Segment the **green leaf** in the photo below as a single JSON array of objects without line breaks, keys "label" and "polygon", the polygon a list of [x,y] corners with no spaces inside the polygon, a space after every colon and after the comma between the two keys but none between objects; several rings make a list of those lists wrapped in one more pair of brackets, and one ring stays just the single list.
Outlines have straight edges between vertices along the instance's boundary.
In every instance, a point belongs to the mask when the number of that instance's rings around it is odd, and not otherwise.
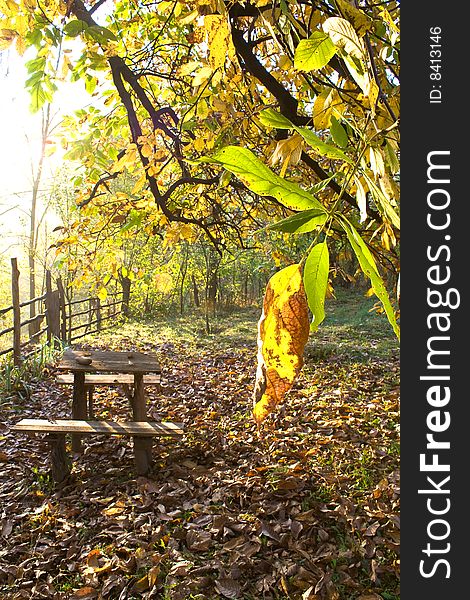
[{"label": "green leaf", "polygon": [[325,212],[320,202],[308,192],[296,184],[283,179],[272,171],[248,149],[234,146],[224,148],[211,157],[203,157],[199,162],[217,163],[235,175],[253,192],[262,196],[271,196],[275,198],[285,206],[297,210],[302,210],[314,208]]},{"label": "green leaf", "polygon": [[335,178],[336,174],[334,174],[329,177],[317,183],[309,189],[309,192],[314,195],[318,194],[321,191],[326,187],[327,187],[331,180]]},{"label": "green leaf", "polygon": [[390,202],[390,201],[385,195],[380,188],[367,173],[364,169],[363,171],[363,175],[368,185],[370,191],[377,205],[383,212],[387,216],[390,221],[396,228],[400,230],[400,218],[399,216]]},{"label": "green leaf", "polygon": [[312,332],[316,331],[325,317],[324,305],[328,283],[329,265],[329,257],[328,248],[325,241],[314,246],[309,255],[305,263],[303,274],[303,280],[309,307],[313,315],[313,319],[310,328]]},{"label": "green leaf", "polygon": [[25,63],[25,65],[29,74],[33,74],[39,71],[43,72],[45,68],[46,64],[46,59],[43,57],[37,57],[37,58],[30,60]]},{"label": "green leaf", "polygon": [[336,53],[336,48],[328,34],[320,31],[315,31],[310,38],[301,40],[296,49],[294,59],[294,67],[299,70],[306,71],[318,70],[324,67]]},{"label": "green leaf", "polygon": [[392,146],[388,140],[386,140],[385,151],[385,155],[386,161],[389,167],[392,174],[396,174],[400,169],[400,164],[396,153]]},{"label": "green leaf", "polygon": [[299,133],[309,145],[321,155],[329,158],[343,160],[352,165],[351,159],[341,150],[332,145],[322,141],[313,131],[303,127],[298,127],[293,124],[285,117],[272,109],[266,109],[260,113],[259,117],[261,122],[265,125],[281,129],[292,129]]},{"label": "green leaf", "polygon": [[311,130],[301,127],[296,127],[294,128],[317,153],[328,158],[343,160],[351,165],[352,163],[351,159],[341,150],[323,141]]},{"label": "green leaf", "polygon": [[117,41],[115,34],[108,29],[104,27],[98,26],[89,26],[86,31],[86,36],[98,42],[98,43],[105,44],[110,41]]},{"label": "green leaf", "polygon": [[79,20],[72,20],[67,23],[64,27],[65,34],[69,37],[76,37],[89,28],[86,22]]},{"label": "green leaf", "polygon": [[327,216],[324,211],[316,209],[303,211],[268,226],[266,229],[288,233],[304,233],[312,231],[326,222]]},{"label": "green leaf", "polygon": [[345,130],[337,119],[333,116],[331,116],[331,121],[330,132],[333,140],[339,147],[344,148],[348,145],[348,136]]},{"label": "green leaf", "polygon": [[293,124],[289,120],[277,111],[269,108],[262,111],[259,115],[259,119],[263,125],[274,128],[279,129],[293,129]]},{"label": "green leaf", "polygon": [[130,215],[128,220],[120,230],[123,234],[124,233],[134,228],[139,228],[142,223],[144,215],[141,211],[135,210],[131,210]]},{"label": "green leaf", "polygon": [[359,262],[362,271],[370,279],[373,291],[382,303],[389,321],[398,339],[400,338],[400,334],[399,327],[397,323],[393,307],[391,303],[384,283],[379,273],[374,259],[366,244],[352,224],[344,217],[340,217],[339,221],[345,232]]},{"label": "green leaf", "polygon": [[31,96],[30,111],[33,113],[37,112],[46,102],[52,102],[52,94],[43,88],[41,80],[31,87]]},{"label": "green leaf", "polygon": [[94,77],[87,76],[85,80],[85,88],[87,92],[87,93],[92,94],[94,91],[96,87],[97,83],[97,79]]},{"label": "green leaf", "polygon": [[44,72],[43,71],[39,71],[34,73],[26,80],[25,85],[26,88],[32,87],[37,84],[42,80],[44,76]]}]

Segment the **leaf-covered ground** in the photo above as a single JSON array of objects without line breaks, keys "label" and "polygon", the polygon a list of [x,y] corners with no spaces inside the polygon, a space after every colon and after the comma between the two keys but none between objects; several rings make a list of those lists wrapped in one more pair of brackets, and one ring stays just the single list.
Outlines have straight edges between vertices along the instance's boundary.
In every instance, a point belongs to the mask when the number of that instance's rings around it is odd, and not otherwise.
[{"label": "leaf-covered ground", "polygon": [[[282,411],[269,418],[260,438],[249,414],[255,370],[257,310],[230,314],[215,323],[215,332],[206,336],[201,320],[195,315],[180,319],[161,318],[154,324],[127,324],[124,328],[87,341],[93,348],[156,351],[165,370],[160,393],[148,387],[150,417],[183,422],[187,433],[182,441],[165,439],[154,442],[155,465],[149,477],[134,476],[131,439],[94,436],[86,441],[84,454],[76,459],[70,481],[55,490],[48,474],[47,449],[43,439],[10,432],[10,426],[21,417],[69,417],[70,390],[55,386],[53,365],[48,369],[47,378],[34,383],[29,398],[11,396],[0,403],[0,502],[0,598],[5,599],[77,598],[189,600],[201,599],[396,600],[399,596],[399,505],[398,347],[382,317],[367,312],[372,303],[355,295],[328,302],[326,323],[307,345],[305,367]],[[95,391],[95,411],[99,418],[127,419],[129,406],[118,390]]]}]

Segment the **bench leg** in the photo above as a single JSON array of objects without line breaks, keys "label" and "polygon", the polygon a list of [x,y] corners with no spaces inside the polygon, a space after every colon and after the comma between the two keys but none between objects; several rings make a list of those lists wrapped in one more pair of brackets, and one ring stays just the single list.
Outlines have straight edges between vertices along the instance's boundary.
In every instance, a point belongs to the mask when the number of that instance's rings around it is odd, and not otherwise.
[{"label": "bench leg", "polygon": [[[145,475],[151,466],[152,462],[152,437],[147,437],[133,436],[134,446],[135,466],[137,474],[141,475]],[[134,374],[134,394],[132,403],[133,415],[134,421],[147,421],[146,408],[146,403],[144,391],[143,374]]]},{"label": "bench leg", "polygon": [[88,417],[90,420],[94,420],[94,412],[93,401],[94,385],[90,384],[86,387],[88,387]]},{"label": "bench leg", "polygon": [[66,451],[65,438],[65,434],[52,434],[49,436],[50,450],[51,466],[52,478],[58,483],[64,481],[70,473],[71,467],[71,463]]},{"label": "bench leg", "polygon": [[[87,406],[85,384],[85,372],[74,372],[74,384],[72,406],[72,418],[76,420],[87,420]],[[81,441],[82,437],[80,434],[72,434],[72,452],[82,452],[82,445]]]}]

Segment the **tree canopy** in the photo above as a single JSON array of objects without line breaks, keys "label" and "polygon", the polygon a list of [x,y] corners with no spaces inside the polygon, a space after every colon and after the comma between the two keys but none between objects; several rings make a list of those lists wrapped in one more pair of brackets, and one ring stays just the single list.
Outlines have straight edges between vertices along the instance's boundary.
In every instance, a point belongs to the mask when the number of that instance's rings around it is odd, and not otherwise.
[{"label": "tree canopy", "polygon": [[206,237],[220,253],[232,247],[251,247],[261,228],[283,237],[304,234],[307,241],[295,267],[296,288],[304,286],[314,329],[322,322],[330,267],[330,253],[337,240],[346,240],[398,336],[397,312],[383,278],[387,269],[397,276],[399,255],[399,2],[272,0],[231,1],[217,0],[99,0],[95,3],[81,0],[1,0],[0,49],[14,44],[19,53],[32,52],[27,64],[32,111],[52,102],[59,80],[82,81],[94,102],[63,121],[63,142],[68,158],[79,161],[82,168],[73,180],[75,203],[81,213],[59,244],[59,253],[75,242],[80,232],[113,230],[123,237],[135,231],[163,238],[166,245]]}]

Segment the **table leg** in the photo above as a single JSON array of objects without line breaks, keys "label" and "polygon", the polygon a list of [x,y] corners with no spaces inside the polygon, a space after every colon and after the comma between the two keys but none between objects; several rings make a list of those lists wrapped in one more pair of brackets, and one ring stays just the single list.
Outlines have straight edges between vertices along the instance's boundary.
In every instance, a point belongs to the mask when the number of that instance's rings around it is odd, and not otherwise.
[{"label": "table leg", "polygon": [[[74,384],[72,406],[72,418],[75,420],[87,420],[87,408],[85,384],[85,372],[74,372]],[[82,448],[81,441],[82,436],[78,434],[72,434],[72,452],[81,452]]]},{"label": "table leg", "polygon": [[[152,438],[148,437],[134,436],[134,447],[135,465],[137,474],[142,475],[147,473],[152,463]],[[143,374],[139,373],[134,373],[134,392],[132,406],[134,421],[147,421],[145,392],[144,394]]]}]

